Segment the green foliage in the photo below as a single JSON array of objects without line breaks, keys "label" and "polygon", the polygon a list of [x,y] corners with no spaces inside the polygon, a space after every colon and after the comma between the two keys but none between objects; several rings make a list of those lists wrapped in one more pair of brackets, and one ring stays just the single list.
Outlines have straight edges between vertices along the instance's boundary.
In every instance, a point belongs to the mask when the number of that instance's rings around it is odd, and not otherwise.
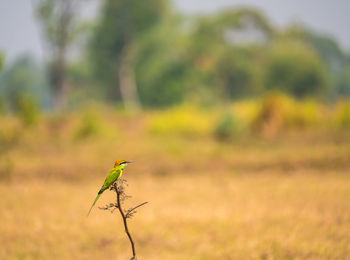
[{"label": "green foliage", "polygon": [[222,140],[229,140],[237,137],[242,133],[244,126],[242,120],[239,119],[235,114],[229,113],[225,113],[223,114],[222,114],[215,127],[214,131],[214,135],[217,139]]},{"label": "green foliage", "polygon": [[18,107],[18,103],[22,98],[36,100],[38,101],[38,105],[41,106],[47,105],[49,98],[49,93],[42,72],[35,62],[30,56],[25,55],[20,57],[11,65],[1,73],[0,78],[0,95],[4,101],[4,106],[15,112]]},{"label": "green foliage", "polygon": [[339,45],[334,39],[329,36],[325,35],[320,35],[314,32],[309,32],[309,40],[317,53],[318,53],[329,69],[335,74],[339,73],[346,64],[346,55]]},{"label": "green foliage", "polygon": [[[91,29],[83,59],[72,61],[68,66],[68,77],[65,77],[65,86],[74,86],[63,92],[69,95],[66,103],[75,109],[89,99],[117,102],[124,101],[125,96],[137,96],[143,106],[155,108],[177,106],[185,102],[199,103],[214,106],[224,102],[228,103],[238,100],[256,98],[272,90],[303,99],[309,98],[334,100],[341,96],[350,96],[349,60],[345,51],[341,49],[336,41],[327,35],[321,35],[306,29],[302,26],[292,26],[284,30],[277,29],[261,11],[250,8],[236,8],[190,19],[178,15],[170,9],[166,0],[104,0],[102,4],[100,14]],[[42,82],[35,64],[28,62],[25,67],[22,60],[13,68],[5,70],[0,79],[0,94],[6,102],[5,106],[13,110],[17,97],[23,93],[35,96],[40,106],[44,103],[48,103],[48,91],[42,87]],[[43,25],[44,33],[55,53],[60,47],[59,42],[60,4],[52,0],[40,0],[37,11]],[[290,124],[294,127],[311,124],[311,117],[318,117],[317,108],[308,100],[309,104],[290,105],[299,112],[288,113],[288,119],[282,124]],[[71,43],[76,25],[75,8],[66,13],[70,17],[67,35],[67,45]],[[136,91],[125,94],[123,86],[130,86],[136,84]],[[53,90],[51,94],[53,98],[57,93]],[[129,80],[122,80],[125,74]],[[52,74],[50,81],[57,77]]]},{"label": "green foliage", "polygon": [[40,112],[39,111],[37,103],[34,99],[28,96],[22,95],[18,97],[17,96],[15,111],[23,123],[27,127],[36,125],[39,119]]},{"label": "green foliage", "polygon": [[[328,37],[310,32],[302,27],[292,27],[279,33],[259,9],[239,8],[225,11],[210,15],[201,16],[191,20],[182,19],[170,12],[161,4],[158,9],[148,9],[136,11],[131,7],[124,15],[118,15],[128,4],[120,0],[106,0],[90,43],[90,58],[93,62],[95,77],[103,83],[99,90],[113,100],[121,100],[120,95],[117,70],[123,48],[127,45],[131,46],[134,52],[133,67],[142,105],[152,107],[164,107],[178,104],[192,98],[221,102],[225,100],[259,96],[267,90],[275,89],[299,98],[312,97],[322,97],[326,95],[334,95],[335,77],[339,86],[345,85],[333,75],[331,67],[344,66],[345,55],[334,40]],[[128,24],[132,22],[134,12],[139,15],[128,35],[133,35],[131,43],[125,36],[125,26],[119,30],[120,23]],[[138,24],[141,20],[146,23],[139,29]],[[130,6],[136,7],[139,3],[129,2]],[[149,12],[154,14],[154,19],[149,20]],[[162,7],[163,15],[158,13]]]},{"label": "green foliage", "polygon": [[162,23],[156,26],[144,36],[138,43],[138,54],[135,60],[135,70],[139,87],[140,98],[143,104],[148,107],[163,107],[178,104],[184,100],[189,88],[188,74],[191,70],[190,66],[183,58],[185,54],[185,46],[187,41],[180,29],[181,19],[176,16],[169,15]]},{"label": "green foliage", "polygon": [[223,90],[221,94],[225,97],[234,98],[239,98],[256,95],[257,93],[261,92],[260,77],[259,70],[260,66],[256,66],[258,62],[256,59],[256,52],[252,49],[247,49],[237,48],[226,52],[220,60],[217,65],[217,81],[221,86]]},{"label": "green foliage", "polygon": [[273,37],[273,29],[265,17],[258,11],[254,9],[243,8],[239,9],[226,11],[210,16],[200,17],[196,23],[196,27],[193,33],[191,43],[191,53],[188,54],[190,63],[194,65],[192,69],[196,83],[201,88],[206,87],[211,90],[208,94],[219,97],[220,99],[231,98],[241,98],[250,95],[255,95],[261,91],[260,77],[262,66],[260,57],[266,42],[269,42]]},{"label": "green foliage", "polygon": [[7,110],[7,106],[5,100],[6,99],[2,96],[0,96],[0,116],[4,115],[5,113],[6,115]]},{"label": "green foliage", "polygon": [[146,106],[151,107],[164,107],[179,104],[183,101],[187,91],[186,88],[187,88],[186,83],[183,79],[185,78],[186,70],[187,66],[179,61],[178,63],[166,64],[162,69],[161,74],[158,75],[150,81],[145,82],[145,84],[140,84],[141,88],[140,89],[140,96],[142,101]]},{"label": "green foliage", "polygon": [[318,55],[332,73],[336,75],[346,63],[346,54],[341,48],[338,43],[335,39],[328,35],[322,34],[309,30],[301,25],[292,25],[286,29],[286,31],[282,33],[284,38],[290,41],[297,41],[302,44],[311,47]]},{"label": "green foliage", "polygon": [[80,29],[76,23],[76,17],[78,2],[80,1],[68,0],[61,1],[49,0],[37,0],[37,4],[35,8],[36,15],[40,22],[47,41],[50,46],[53,50],[51,51],[57,52],[63,43],[65,48],[76,38],[77,34]]},{"label": "green foliage", "polygon": [[283,42],[272,47],[269,56],[265,81],[266,87],[268,89],[280,90],[293,95],[299,98],[304,97],[325,94],[328,86],[329,76],[322,62],[313,51],[313,50],[299,43]]},{"label": "green foliage", "polygon": [[120,99],[120,93],[118,89],[118,75],[117,71],[121,61],[122,52],[125,47],[130,48],[133,53],[133,56],[137,55],[137,45],[141,38],[155,26],[159,22],[166,11],[166,3],[162,0],[147,0],[143,1],[133,0],[105,0],[102,7],[101,15],[92,35],[89,46],[89,51],[90,59],[94,61],[92,64],[96,79],[101,82],[105,88],[108,97],[115,100]]},{"label": "green foliage", "polygon": [[336,94],[339,96],[343,96],[350,97],[350,63],[348,66],[344,67],[343,71],[340,74],[338,78],[336,89]]},{"label": "green foliage", "polygon": [[[253,8],[239,8],[235,9],[231,9],[208,16],[199,17],[196,24],[196,28],[193,36],[195,41],[193,42],[194,54],[199,56],[204,55],[211,55],[218,51],[225,51],[226,48],[237,46],[262,45],[272,37],[273,37],[274,31],[267,18],[259,11]],[[248,37],[249,33],[252,37]]]}]

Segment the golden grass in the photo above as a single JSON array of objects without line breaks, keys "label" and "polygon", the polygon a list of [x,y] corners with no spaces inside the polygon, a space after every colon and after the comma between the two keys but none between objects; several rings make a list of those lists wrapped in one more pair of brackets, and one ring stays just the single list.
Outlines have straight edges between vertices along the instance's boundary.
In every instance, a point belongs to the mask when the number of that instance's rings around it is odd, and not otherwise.
[{"label": "golden grass", "polygon": [[[350,255],[350,203],[350,177],[329,171],[321,176],[302,171],[292,175],[284,175],[272,172],[255,175],[208,174],[204,175],[177,175],[157,177],[147,175],[133,176],[133,169],[130,165],[126,175],[129,181],[128,192],[134,196],[128,204],[146,201],[151,202],[142,208],[130,222],[130,229],[136,240],[137,250],[140,259],[348,259]],[[2,197],[0,219],[0,259],[102,259],[106,258],[129,259],[130,248],[119,217],[95,208],[88,219],[86,214],[102,179],[98,178],[82,183],[32,180],[0,185]],[[112,192],[105,192],[98,204],[100,206],[114,199]]]}]

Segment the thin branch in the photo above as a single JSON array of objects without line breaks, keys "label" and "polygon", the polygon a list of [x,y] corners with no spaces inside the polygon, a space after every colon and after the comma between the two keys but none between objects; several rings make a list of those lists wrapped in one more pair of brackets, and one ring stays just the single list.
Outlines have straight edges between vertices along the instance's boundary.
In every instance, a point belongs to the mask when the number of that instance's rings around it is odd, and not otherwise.
[{"label": "thin branch", "polygon": [[127,210],[126,217],[127,218],[129,218],[133,216],[133,210],[134,211],[135,211],[134,213],[136,213],[135,209],[136,210],[138,208],[148,203],[149,202],[144,202],[140,204],[135,207],[132,208]]},{"label": "thin branch", "polygon": [[149,202],[144,202],[135,207],[128,210],[128,212],[132,212],[133,211],[137,208],[142,206],[148,203]]},{"label": "thin branch", "polygon": [[132,248],[133,255],[133,259],[137,260],[136,259],[136,255],[134,242],[132,238],[128,229],[127,223],[126,219],[127,219],[122,209],[120,201],[120,196],[122,192],[122,191],[119,190],[117,185],[118,184],[114,183],[114,187],[117,195],[117,202],[119,211],[122,217],[125,230],[126,233],[130,241]]},{"label": "thin branch", "polygon": [[130,260],[137,260],[135,248],[135,244],[129,231],[127,223],[127,219],[132,217],[136,212],[136,209],[148,203],[149,202],[144,202],[138,205],[127,210],[127,211],[123,210],[122,205],[125,200],[131,197],[126,194],[125,195],[124,189],[125,191],[125,186],[128,186],[127,181],[123,179],[121,179],[116,182],[110,187],[110,190],[115,192],[117,196],[117,199],[115,203],[110,203],[103,207],[98,207],[102,210],[107,210],[111,211],[112,214],[116,208],[117,209],[118,209],[123,220],[124,228],[127,235],[131,244],[133,256]]},{"label": "thin branch", "polygon": [[129,231],[127,223],[127,219],[133,216],[134,213],[136,213],[136,209],[148,203],[149,202],[144,202],[136,206],[131,208],[126,211],[124,211],[122,207],[122,203],[127,199],[131,197],[131,196],[126,195],[124,191],[125,190],[125,186],[129,186],[128,185],[124,179],[120,179],[111,186],[110,189],[111,190],[115,192],[117,196],[117,199],[115,203],[110,203],[108,204],[104,207],[98,207],[103,210],[108,210],[112,212],[117,208],[123,220],[124,228],[127,235],[131,244],[133,256],[130,260],[137,260],[135,246],[135,244],[131,235]]}]

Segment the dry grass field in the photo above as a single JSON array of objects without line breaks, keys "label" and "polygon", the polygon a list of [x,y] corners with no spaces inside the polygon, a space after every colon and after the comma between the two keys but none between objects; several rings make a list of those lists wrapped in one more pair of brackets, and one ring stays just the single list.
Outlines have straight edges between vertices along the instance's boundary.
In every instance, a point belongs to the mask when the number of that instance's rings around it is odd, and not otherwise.
[{"label": "dry grass field", "polygon": [[[129,190],[133,197],[132,202],[150,201],[130,221],[130,228],[136,240],[137,252],[140,259],[350,259],[350,208],[349,204],[350,188],[350,179],[346,176],[336,176],[331,173],[320,176],[301,171],[297,174],[290,176],[271,173],[254,176],[232,176],[228,174],[198,176],[179,176],[153,177],[149,176],[129,177]],[[86,213],[95,194],[96,188],[101,179],[80,184],[55,181],[33,181],[1,185],[2,205],[0,232],[1,245],[0,259],[130,259],[130,249],[119,216],[95,209],[88,219]],[[98,204],[102,205],[114,199],[110,191]],[[131,176],[132,166],[129,170]]]},{"label": "dry grass field", "polygon": [[[124,119],[124,125],[120,122],[118,135],[109,137],[91,137],[81,140],[72,140],[64,135],[50,136],[43,126],[25,135],[2,156],[0,190],[0,259],[130,259],[131,251],[119,215],[100,210],[96,206],[88,219],[86,214],[107,172],[118,157],[136,161],[127,167],[124,176],[129,184],[127,191],[132,196],[125,207],[148,201],[128,223],[135,240],[138,259],[350,259],[350,137],[346,134],[323,134],[307,133],[278,136],[273,139],[249,138],[232,142],[221,142],[205,137],[198,138],[155,136],[144,130],[143,122],[134,123],[132,129],[127,128],[128,122]],[[96,205],[101,206],[114,200],[114,193],[106,191]]]}]

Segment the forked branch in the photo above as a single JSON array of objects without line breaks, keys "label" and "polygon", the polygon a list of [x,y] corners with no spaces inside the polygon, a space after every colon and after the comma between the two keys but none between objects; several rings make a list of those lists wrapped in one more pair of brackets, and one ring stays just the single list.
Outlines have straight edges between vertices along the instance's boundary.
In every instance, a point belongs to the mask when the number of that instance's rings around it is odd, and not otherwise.
[{"label": "forked branch", "polygon": [[135,245],[134,241],[129,231],[127,223],[127,219],[132,217],[136,212],[136,209],[148,203],[149,202],[144,202],[140,204],[125,211],[124,211],[122,207],[122,203],[127,199],[131,197],[131,196],[126,195],[124,191],[125,190],[125,186],[127,186],[126,181],[127,180],[120,179],[120,180],[114,183],[110,189],[116,192],[117,199],[115,203],[111,203],[105,206],[106,207],[101,207],[99,208],[105,210],[109,210],[113,213],[115,209],[119,209],[118,210],[123,220],[124,228],[127,235],[131,244],[133,257],[129,260],[137,260],[136,254]]}]

